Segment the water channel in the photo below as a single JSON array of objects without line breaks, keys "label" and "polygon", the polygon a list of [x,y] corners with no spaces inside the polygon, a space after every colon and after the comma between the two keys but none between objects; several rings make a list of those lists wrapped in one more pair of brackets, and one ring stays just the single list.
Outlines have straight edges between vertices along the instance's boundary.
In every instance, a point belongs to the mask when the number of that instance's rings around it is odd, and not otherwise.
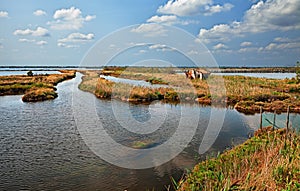
[{"label": "water channel", "polygon": [[[98,156],[87,146],[78,129],[74,117],[74,111],[82,108],[74,108],[72,97],[74,91],[78,92],[77,97],[94,96],[89,93],[80,91],[76,88],[81,80],[81,74],[77,73],[77,78],[60,83],[57,87],[59,96],[56,100],[33,103],[25,103],[21,101],[21,96],[0,96],[0,190],[129,190],[165,190],[171,184],[171,177],[178,181],[187,169],[192,169],[195,164],[209,156],[225,150],[246,140],[253,131],[258,128],[258,115],[247,116],[229,108],[217,108],[226,112],[224,123],[216,140],[210,149],[203,155],[198,154],[199,147],[210,119],[218,120],[217,116],[211,116],[211,107],[200,107],[199,121],[190,121],[197,124],[197,128],[192,140],[180,154],[168,162],[152,168],[138,170],[118,167],[103,160]],[[195,108],[200,106],[181,104],[173,105],[157,102],[151,105],[157,109],[163,109],[167,113],[165,120],[157,131],[147,135],[140,136],[123,129],[121,123],[127,121],[126,117],[116,120],[113,112],[111,100],[105,100],[95,99],[95,109],[107,133],[117,142],[129,147],[136,141],[147,141],[152,143],[148,147],[155,147],[162,144],[170,138],[176,130],[182,110],[187,111],[189,116],[193,118]],[[149,105],[139,105],[122,102],[117,102],[117,106],[121,110],[129,107],[131,114],[136,120],[141,122],[149,120],[151,116]],[[299,127],[300,121],[300,115],[291,114],[291,123]],[[285,118],[284,114],[277,118]]]}]

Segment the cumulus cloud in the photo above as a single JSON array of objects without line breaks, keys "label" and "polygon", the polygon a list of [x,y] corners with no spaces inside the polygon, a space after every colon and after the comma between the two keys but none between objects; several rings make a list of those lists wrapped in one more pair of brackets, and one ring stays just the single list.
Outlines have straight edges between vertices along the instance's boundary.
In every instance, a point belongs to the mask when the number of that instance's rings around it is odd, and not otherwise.
[{"label": "cumulus cloud", "polygon": [[35,43],[38,45],[41,46],[48,44],[48,42],[46,41],[39,41]]},{"label": "cumulus cloud", "polygon": [[300,29],[300,1],[294,0],[267,0],[266,2],[260,1],[252,6],[245,14],[244,19],[245,20],[244,24],[246,29],[252,32],[262,32],[270,30],[283,30]]},{"label": "cumulus cloud", "polygon": [[69,34],[66,38],[60,39],[57,41],[63,43],[71,42],[75,43],[76,42],[83,42],[90,41],[94,39],[94,34],[90,33],[89,34],[75,33],[71,33],[73,34]]},{"label": "cumulus cloud", "polygon": [[48,42],[43,40],[39,41],[34,40],[36,39],[30,39],[22,38],[18,40],[19,42],[26,43],[33,43],[40,46],[44,46],[44,45],[48,44]]},{"label": "cumulus cloud", "polygon": [[209,43],[212,41],[219,41],[224,42],[229,41],[232,36],[242,36],[240,22],[235,22],[230,25],[224,24],[219,24],[214,26],[210,29],[200,29],[200,31],[198,37],[199,38],[201,42],[208,43]]},{"label": "cumulus cloud", "polygon": [[160,16],[156,15],[154,16],[153,16],[149,19],[146,21],[149,23],[158,23],[167,25],[171,25],[178,24],[182,25],[197,24],[198,22],[199,21],[189,20],[184,20],[180,19],[175,15],[164,15]]},{"label": "cumulus cloud", "polygon": [[208,43],[215,40],[226,41],[230,40],[234,36],[241,36],[246,33],[260,33],[275,30],[285,31],[290,30],[295,30],[300,29],[300,1],[292,0],[269,0],[265,1],[260,1],[250,7],[252,8],[245,12],[242,22],[233,22],[230,24],[219,24],[214,26],[210,29],[201,29],[198,36],[203,42]]},{"label": "cumulus cloud", "polygon": [[8,12],[4,11],[0,11],[0,18],[8,18]]},{"label": "cumulus cloud", "polygon": [[67,48],[77,48],[80,46],[76,44],[73,43],[83,43],[88,42],[93,40],[95,35],[91,33],[87,34],[77,33],[72,33],[67,36],[67,37],[58,40],[57,46]]},{"label": "cumulus cloud", "polygon": [[56,10],[53,16],[53,18],[56,20],[48,23],[51,27],[52,29],[59,30],[78,30],[83,27],[83,24],[96,18],[96,16],[94,15],[88,15],[84,17],[80,9],[73,7],[72,7],[68,9],[64,9]]},{"label": "cumulus cloud", "polygon": [[152,23],[148,23],[146,24],[142,24],[138,26],[138,27],[131,30],[131,32],[140,33],[145,34],[143,35],[151,37],[156,36],[165,36],[167,31],[163,26],[158,24]]},{"label": "cumulus cloud", "polygon": [[87,15],[84,20],[86,21],[90,21],[96,18],[96,16],[94,15]]},{"label": "cumulus cloud", "polygon": [[229,47],[224,44],[220,43],[216,45],[212,48],[215,50],[226,49]]},{"label": "cumulus cloud", "polygon": [[43,37],[50,36],[50,34],[48,30],[44,28],[40,27],[37,27],[36,30],[27,29],[23,30],[19,29],[13,32],[15,33],[12,34],[16,35],[21,36],[36,36]]},{"label": "cumulus cloud", "polygon": [[167,45],[161,44],[152,44],[154,45],[150,45],[149,48],[150,50],[165,51],[173,51],[176,49],[168,47]]},{"label": "cumulus cloud", "polygon": [[58,42],[57,45],[58,47],[69,48],[77,48],[80,46],[76,45],[69,45],[64,43]]},{"label": "cumulus cloud", "polygon": [[32,13],[36,16],[41,16],[46,15],[46,12],[42,10],[36,10],[36,11]]},{"label": "cumulus cloud", "polygon": [[28,41],[28,43],[35,42],[35,40],[34,39],[30,39],[22,38],[18,40],[20,41],[18,42],[23,42],[27,43]]},{"label": "cumulus cloud", "polygon": [[239,45],[242,47],[252,46],[251,45],[253,44],[250,42],[247,41],[243,42]]},{"label": "cumulus cloud", "polygon": [[228,3],[227,3],[222,6],[223,5],[215,5],[213,4],[213,0],[169,0],[166,4],[159,7],[157,11],[157,12],[165,14],[172,14],[180,16],[190,16],[200,14],[208,15],[212,15],[212,14],[224,11],[229,11],[234,6]]},{"label": "cumulus cloud", "polygon": [[177,16],[173,15],[168,15],[158,16],[156,15],[147,20],[147,22],[162,23],[172,24],[176,22],[177,22]]},{"label": "cumulus cloud", "polygon": [[142,53],[147,53],[147,51],[145,50],[139,50],[139,53],[144,54]]},{"label": "cumulus cloud", "polygon": [[220,5],[209,6],[205,6],[205,10],[204,15],[209,16],[207,15],[212,15],[216,13],[222,12],[229,11],[234,7],[232,4],[227,3],[222,6]]},{"label": "cumulus cloud", "polygon": [[271,42],[265,46],[263,47],[244,47],[238,50],[239,53],[250,52],[264,52],[280,50],[281,51],[300,51],[300,38],[296,38],[292,39],[283,37],[276,37],[273,42]]},{"label": "cumulus cloud", "polygon": [[291,49],[300,49],[300,42],[289,42],[287,43],[271,43],[265,47],[265,50],[269,51],[276,50]]}]

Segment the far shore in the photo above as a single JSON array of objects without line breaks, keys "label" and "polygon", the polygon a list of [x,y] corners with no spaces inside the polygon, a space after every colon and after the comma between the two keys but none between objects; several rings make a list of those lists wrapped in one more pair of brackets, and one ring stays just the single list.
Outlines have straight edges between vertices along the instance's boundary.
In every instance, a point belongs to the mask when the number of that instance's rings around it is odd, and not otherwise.
[{"label": "far shore", "polygon": [[[208,70],[209,72],[216,73],[295,73],[296,71],[296,67],[237,67],[223,66],[217,67],[219,68],[213,67],[204,66],[201,68]],[[97,70],[105,68],[106,67],[100,66],[0,66],[0,71],[16,71],[14,70],[23,71],[28,71],[28,69],[31,69],[37,71],[42,71],[46,70],[50,71],[53,70],[53,71],[65,69],[70,70],[74,69],[83,70],[88,69],[93,70]],[[186,69],[195,68],[193,67],[177,67],[177,68],[182,70]],[[142,67],[144,66],[138,67],[136,65],[136,68],[152,68],[150,67]],[[128,67],[126,66],[122,66],[122,68],[124,67]]]}]

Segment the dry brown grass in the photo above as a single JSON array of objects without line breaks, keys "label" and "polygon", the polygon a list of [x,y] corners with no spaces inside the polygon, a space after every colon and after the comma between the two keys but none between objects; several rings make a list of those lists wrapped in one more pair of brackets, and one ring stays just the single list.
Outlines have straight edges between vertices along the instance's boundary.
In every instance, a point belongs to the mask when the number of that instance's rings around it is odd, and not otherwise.
[{"label": "dry brown grass", "polygon": [[[300,113],[300,84],[296,84],[296,80],[290,80],[286,79],[282,80],[246,77],[240,76],[210,76],[208,80],[189,80],[183,75],[176,74],[170,70],[170,68],[165,69],[161,68],[115,68],[102,71],[102,74],[107,74],[123,78],[148,81],[154,78],[159,79],[163,82],[168,84],[170,88],[162,88],[159,90],[154,90],[151,88],[134,87],[129,85],[118,83],[119,90],[114,89],[116,97],[123,100],[132,100],[127,94],[128,90],[132,90],[133,97],[140,98],[135,101],[149,101],[158,99],[154,92],[164,95],[164,91],[172,94],[177,93],[177,98],[173,100],[188,101],[196,101],[202,104],[222,103],[222,105],[234,106],[238,111],[246,113],[256,113],[260,111],[260,106],[265,111],[285,112],[290,105],[290,111]],[[109,98],[112,94],[111,89],[114,84],[104,81],[97,81],[100,71],[89,71],[84,78],[84,80],[80,86],[81,89],[94,93],[101,98]],[[165,98],[175,97],[173,96],[162,96]]]},{"label": "dry brown grass", "polygon": [[57,97],[54,86],[63,81],[75,77],[75,71],[62,70],[62,74],[37,75],[31,76],[24,75],[4,76],[0,76],[0,95],[20,95],[25,94],[22,99],[24,101],[41,101],[49,99],[53,99]]}]

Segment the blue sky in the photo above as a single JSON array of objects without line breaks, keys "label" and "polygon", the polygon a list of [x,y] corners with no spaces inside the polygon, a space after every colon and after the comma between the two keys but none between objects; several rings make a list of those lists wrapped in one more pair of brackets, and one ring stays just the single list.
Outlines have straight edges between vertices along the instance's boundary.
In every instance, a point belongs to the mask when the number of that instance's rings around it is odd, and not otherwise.
[{"label": "blue sky", "polygon": [[[108,35],[127,26],[135,25],[135,32],[153,32],[152,36],[161,34],[161,24],[182,29],[197,38],[198,43],[206,46],[220,66],[293,66],[300,58],[300,0],[267,0],[263,1],[253,0],[230,0],[226,1],[216,0],[167,0],[163,1],[153,0],[92,0],[88,1],[36,0],[0,0],[0,66],[16,65],[20,66],[24,65],[28,66],[53,65],[63,66],[67,65],[78,66],[91,47]],[[151,44],[148,48],[156,48],[161,51],[148,51],[152,54],[159,54],[165,57],[175,58],[170,51],[166,53],[165,44]],[[140,53],[138,59],[143,59],[142,54],[147,50],[136,49]],[[126,55],[130,58],[136,55],[131,51]],[[125,59],[129,66],[131,59]],[[116,45],[111,43],[107,48],[114,46]],[[180,41],[180,36],[174,41]],[[175,50],[173,54],[179,54]],[[189,51],[196,54],[196,51]],[[166,37],[167,33],[161,37]],[[189,46],[182,42],[184,46]]]}]

